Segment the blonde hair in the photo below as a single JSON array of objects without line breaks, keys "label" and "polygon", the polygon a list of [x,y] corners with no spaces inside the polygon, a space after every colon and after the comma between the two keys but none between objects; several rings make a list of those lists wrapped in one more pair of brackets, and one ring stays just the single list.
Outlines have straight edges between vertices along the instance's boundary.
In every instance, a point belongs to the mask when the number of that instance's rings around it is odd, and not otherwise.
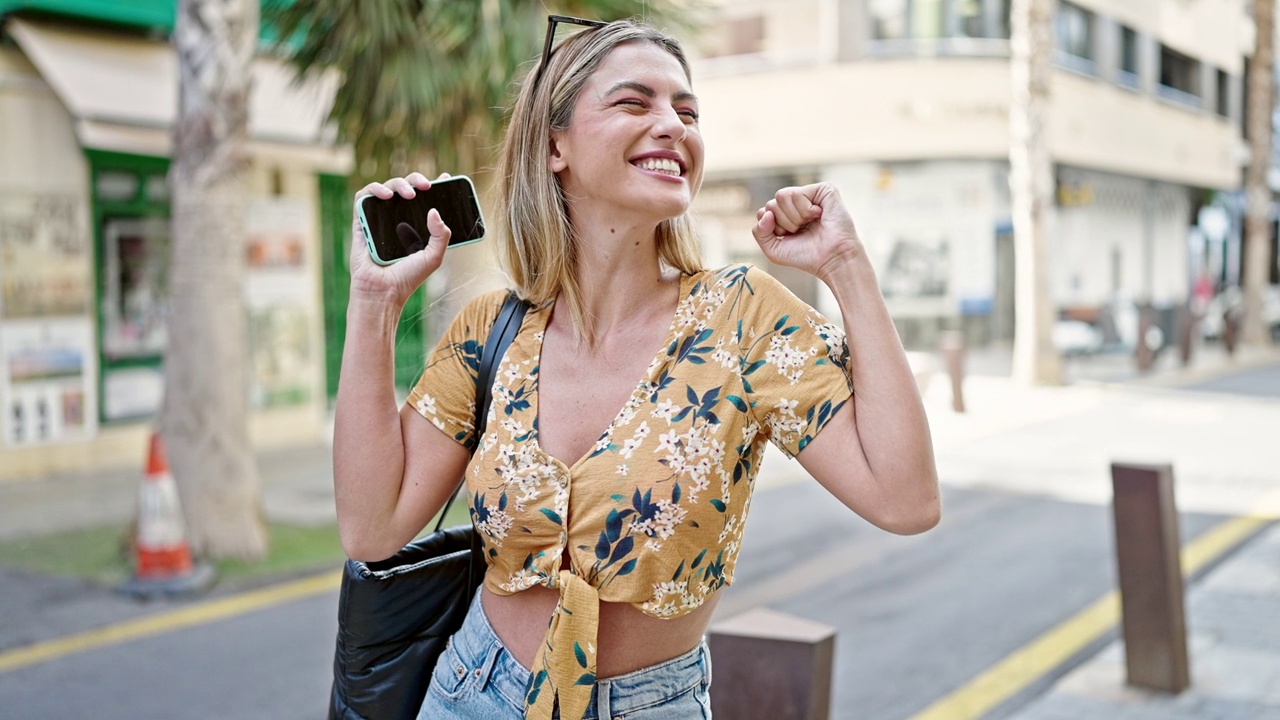
[{"label": "blonde hair", "polygon": [[[591,347],[595,341],[592,318],[588,317],[576,273],[578,261],[577,238],[569,218],[567,201],[558,178],[549,168],[551,131],[566,129],[572,120],[573,107],[587,80],[616,46],[629,42],[650,42],[675,56],[690,80],[689,64],[677,41],[647,24],[623,19],[598,28],[581,31],[558,45],[545,68],[534,67],[516,99],[500,155],[497,227],[499,249],[504,266],[519,295],[537,305],[561,298],[569,310],[579,340]],[[661,222],[654,233],[660,261],[686,275],[703,269],[700,247],[688,211],[680,216]]]}]

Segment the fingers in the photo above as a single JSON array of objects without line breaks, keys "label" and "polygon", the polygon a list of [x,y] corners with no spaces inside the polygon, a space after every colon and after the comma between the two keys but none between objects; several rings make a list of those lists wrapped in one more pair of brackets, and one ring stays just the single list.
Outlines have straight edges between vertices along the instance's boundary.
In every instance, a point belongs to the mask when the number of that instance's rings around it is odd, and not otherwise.
[{"label": "fingers", "polygon": [[822,214],[822,207],[815,203],[810,191],[817,186],[810,186],[802,188],[783,188],[757,213],[770,212],[774,217],[778,234],[793,234],[798,232],[808,224],[820,218]]},{"label": "fingers", "polygon": [[[405,198],[413,198],[418,190],[425,190],[431,188],[431,182],[421,172],[413,172],[403,178],[398,177],[382,182],[374,182],[370,183],[356,193],[356,200],[365,195],[373,195],[384,200],[389,199],[397,194]],[[449,174],[443,173],[438,179],[449,178]]]}]

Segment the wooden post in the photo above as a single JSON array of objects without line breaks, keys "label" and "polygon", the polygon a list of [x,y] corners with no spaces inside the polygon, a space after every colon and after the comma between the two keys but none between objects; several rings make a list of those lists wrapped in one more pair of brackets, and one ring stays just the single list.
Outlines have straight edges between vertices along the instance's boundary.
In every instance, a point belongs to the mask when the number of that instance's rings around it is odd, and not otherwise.
[{"label": "wooden post", "polygon": [[1184,613],[1184,590],[1180,563],[1178,521],[1174,499],[1172,466],[1168,465],[1139,465],[1112,463],[1116,547],[1128,685],[1177,694],[1190,685]]},{"label": "wooden post", "polygon": [[713,715],[727,718],[769,718],[773,720],[828,720],[830,711],[835,630],[828,626],[765,608],[756,608],[713,625],[708,636],[714,678],[710,689]]}]

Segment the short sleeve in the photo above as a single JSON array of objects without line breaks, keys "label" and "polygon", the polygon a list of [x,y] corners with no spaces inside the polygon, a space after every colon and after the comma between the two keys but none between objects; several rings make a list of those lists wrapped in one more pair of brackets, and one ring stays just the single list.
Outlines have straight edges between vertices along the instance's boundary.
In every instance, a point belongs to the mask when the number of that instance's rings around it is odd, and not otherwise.
[{"label": "short sleeve", "polygon": [[763,270],[751,267],[744,273],[748,291],[737,309],[738,335],[742,353],[741,376],[752,414],[773,443],[792,458],[804,449],[852,394],[848,351],[844,332]]},{"label": "short sleeve", "polygon": [[494,291],[474,299],[459,312],[429,357],[423,372],[410,392],[406,403],[439,429],[459,443],[471,448],[475,442],[474,434],[476,386],[483,346],[505,299],[506,291]]}]

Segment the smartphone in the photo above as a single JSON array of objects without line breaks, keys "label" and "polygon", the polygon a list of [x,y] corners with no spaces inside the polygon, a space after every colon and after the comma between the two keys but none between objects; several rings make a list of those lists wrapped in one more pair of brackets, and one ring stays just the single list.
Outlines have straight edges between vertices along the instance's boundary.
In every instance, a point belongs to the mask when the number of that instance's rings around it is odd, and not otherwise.
[{"label": "smartphone", "polygon": [[476,242],[484,238],[485,225],[472,181],[466,175],[458,175],[432,182],[428,190],[416,189],[415,198],[405,198],[397,194],[386,200],[370,195],[362,196],[357,203],[357,212],[372,259],[378,264],[389,265],[422,248],[413,244],[411,235],[404,239],[396,228],[402,223],[406,223],[417,232],[423,243],[428,240],[427,215],[429,210],[435,208],[451,231],[448,247],[451,248]]}]

